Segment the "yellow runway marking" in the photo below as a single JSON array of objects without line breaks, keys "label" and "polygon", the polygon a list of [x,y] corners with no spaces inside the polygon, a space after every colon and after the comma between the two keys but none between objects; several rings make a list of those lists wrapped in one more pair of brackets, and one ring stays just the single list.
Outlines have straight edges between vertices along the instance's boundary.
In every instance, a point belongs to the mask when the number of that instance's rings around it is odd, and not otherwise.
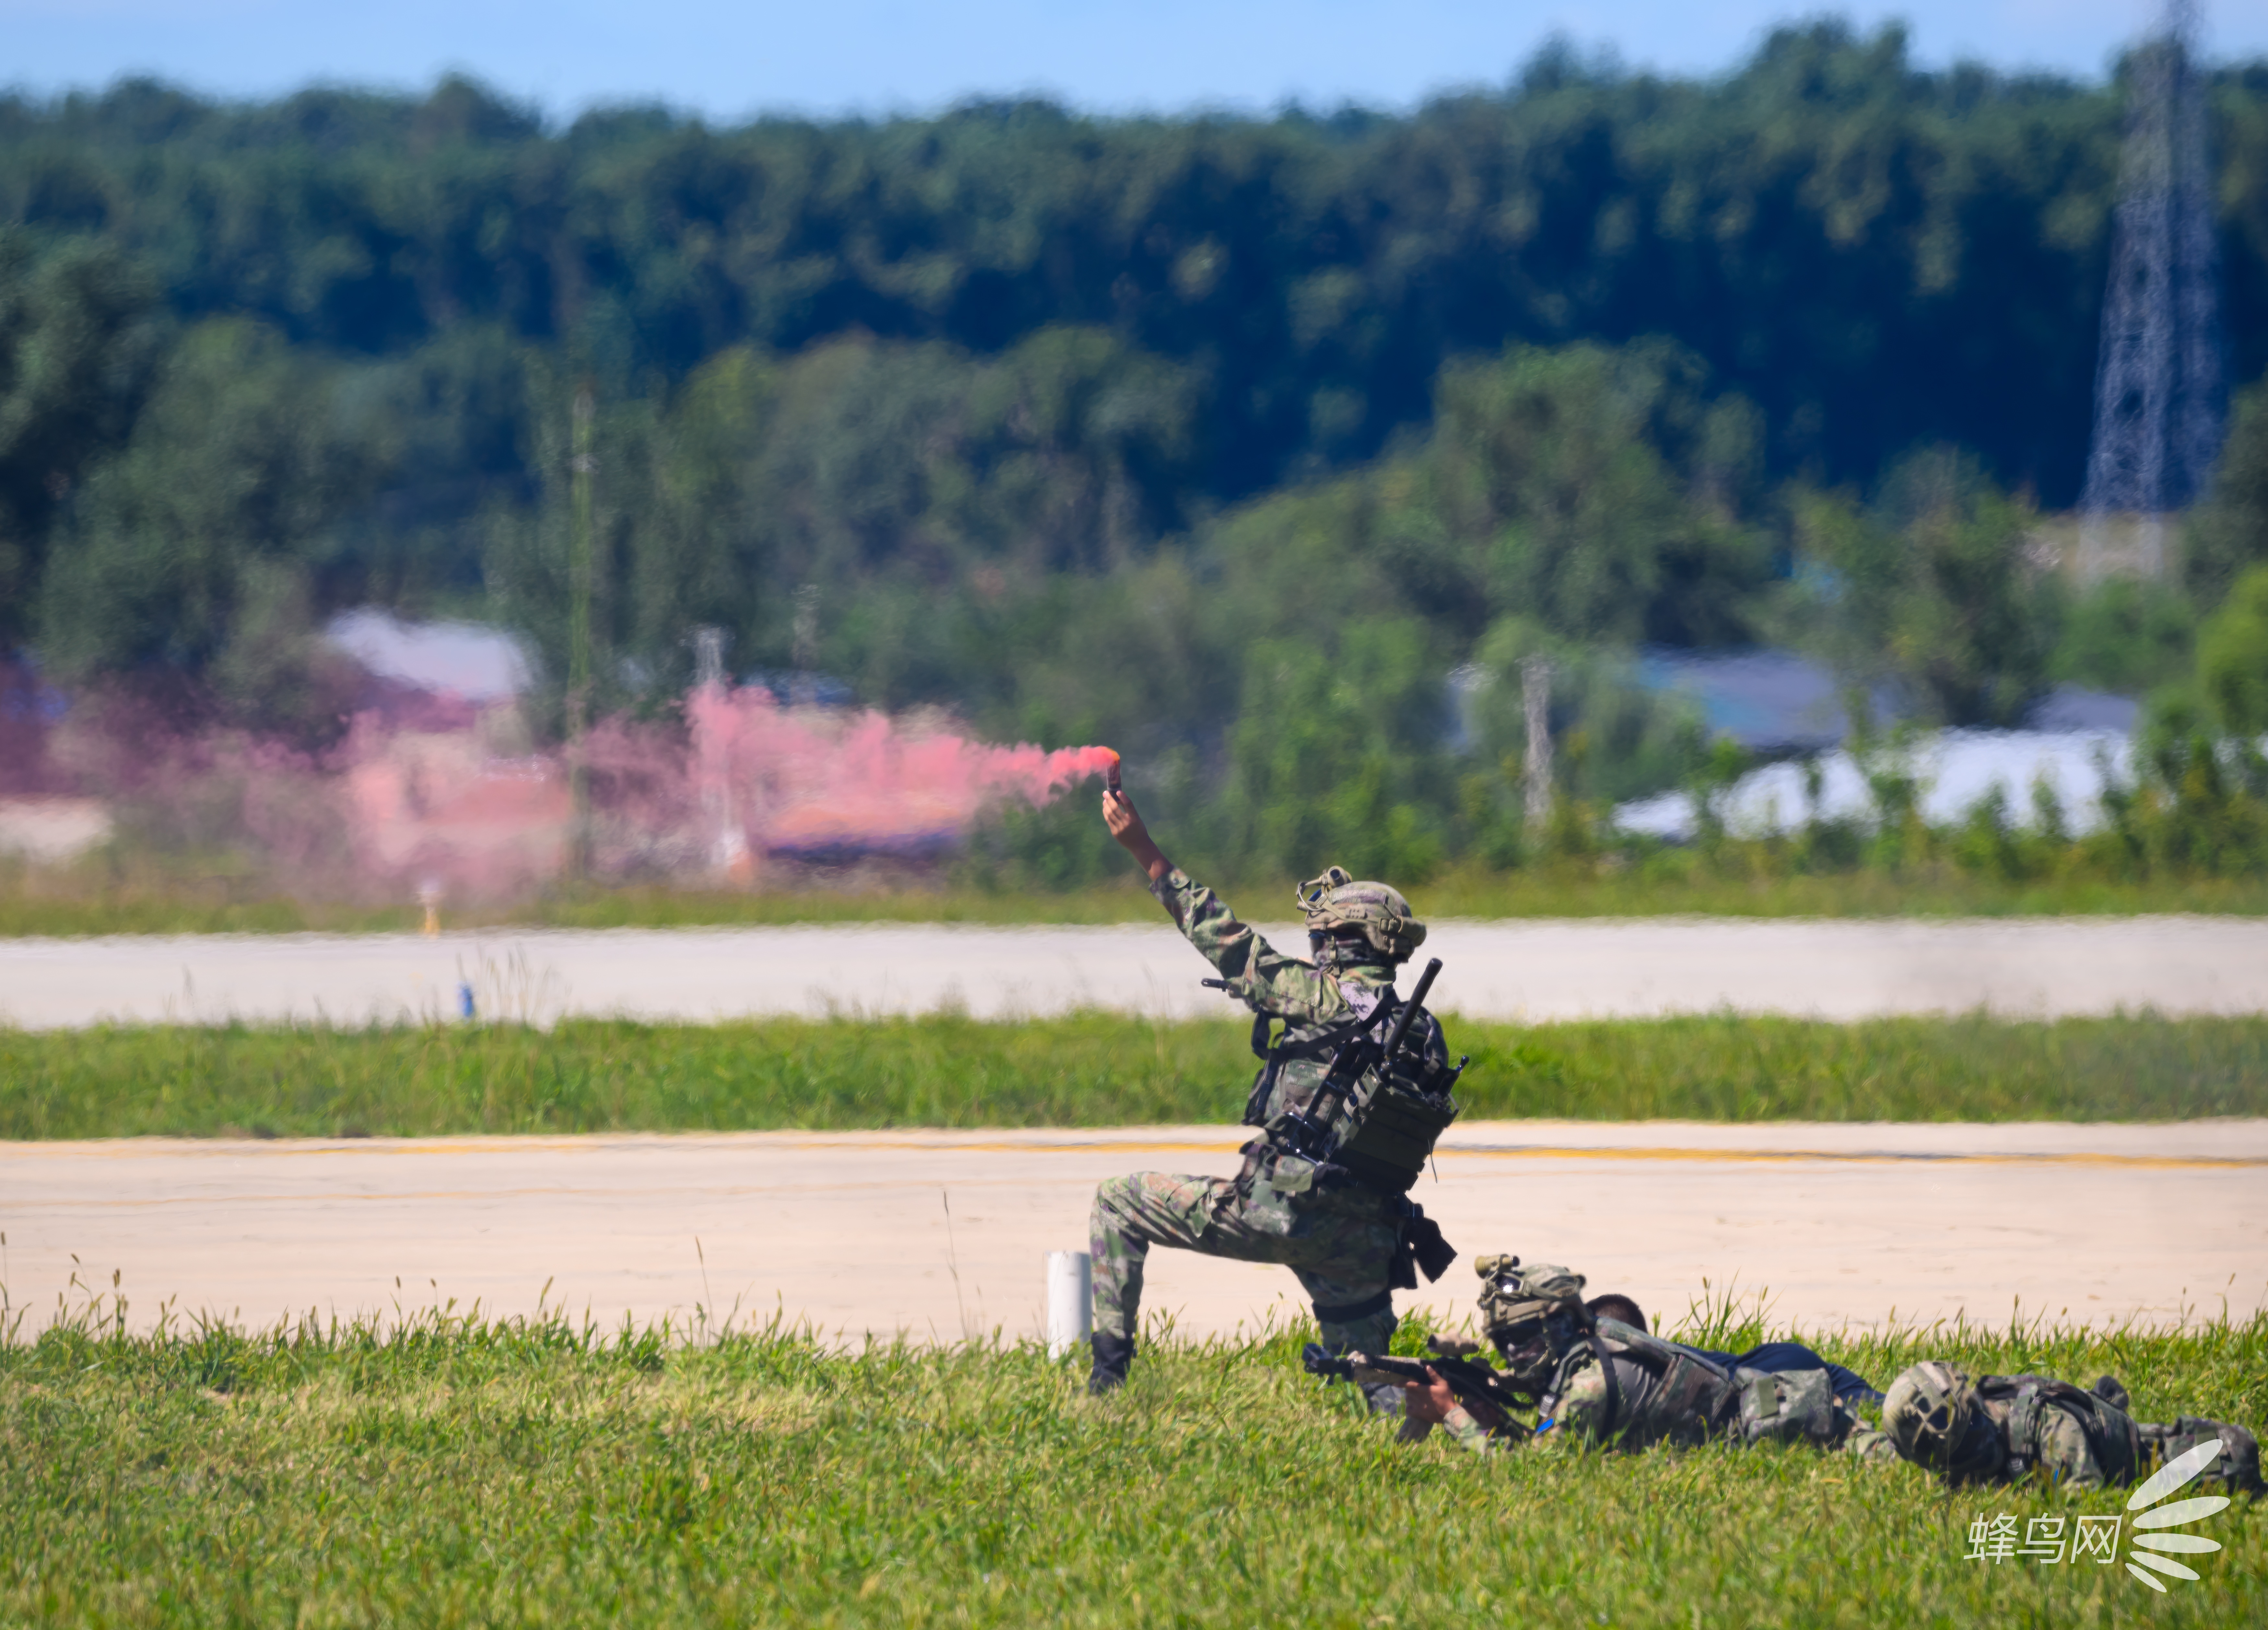
[{"label": "yellow runway marking", "polygon": [[[2233,1170],[2268,1166],[2268,1156],[2158,1156],[2086,1151],[1956,1152],[1518,1145],[1439,1149],[1440,1162],[1538,1160],[1720,1164],[1841,1164],[2063,1166],[2153,1170]],[[949,1155],[985,1153],[1039,1156],[1164,1153],[1226,1155],[1240,1152],[1239,1143],[1188,1141],[934,1143],[917,1140],[864,1139],[855,1143],[816,1140],[767,1141],[762,1152],[875,1150]],[[92,1207],[209,1203],[234,1200],[420,1200],[563,1194],[615,1196],[682,1192],[674,1186],[623,1189],[555,1186],[345,1193],[184,1196],[147,1200],[46,1200],[14,1202],[13,1209],[77,1205]],[[367,1149],[269,1149],[254,1147],[263,1159],[336,1154],[455,1155],[602,1152],[599,1143],[409,1144]],[[829,1181],[695,1186],[705,1193],[756,1194],[902,1187],[909,1178],[877,1182]],[[954,1179],[961,1186],[1011,1186],[1036,1179],[1018,1178]],[[116,1159],[133,1151],[89,1151]],[[152,1157],[182,1151],[143,1150]],[[11,1154],[42,1152],[19,1145]]]},{"label": "yellow runway marking", "polygon": [[[1528,1158],[1732,1162],[1752,1161],[1886,1162],[2108,1165],[2158,1168],[2268,1166],[2268,1156],[2159,1156],[2089,1151],[1960,1151],[1708,1149],[1668,1146],[1469,1145],[1438,1147],[1436,1158]],[[499,1138],[482,1142],[358,1142],[305,1148],[281,1147],[264,1142],[184,1148],[180,1144],[134,1147],[135,1140],[120,1140],[120,1146],[0,1144],[0,1158],[189,1158],[254,1156],[269,1159],[336,1156],[385,1156],[615,1153],[630,1139],[598,1136],[569,1140]],[[765,1141],[747,1146],[751,1155],[767,1152],[888,1150],[952,1155],[964,1153],[1031,1154],[1174,1152],[1235,1154],[1243,1147],[1239,1142],[1204,1140],[991,1140],[949,1142],[873,1136],[786,1138],[758,1134]],[[740,1134],[684,1134],[688,1145],[699,1139]],[[671,1134],[653,1134],[653,1145],[665,1148]]]},{"label": "yellow runway marking", "polygon": [[2125,1155],[2083,1151],[2043,1152],[1953,1152],[1700,1149],[1669,1148],[1575,1148],[1535,1146],[1528,1147],[1437,1149],[1436,1157],[1442,1160],[1462,1158],[1529,1158],[1709,1162],[2002,1164],[2105,1166],[2155,1169],[2215,1169],[2268,1166],[2268,1156],[2188,1156]]}]

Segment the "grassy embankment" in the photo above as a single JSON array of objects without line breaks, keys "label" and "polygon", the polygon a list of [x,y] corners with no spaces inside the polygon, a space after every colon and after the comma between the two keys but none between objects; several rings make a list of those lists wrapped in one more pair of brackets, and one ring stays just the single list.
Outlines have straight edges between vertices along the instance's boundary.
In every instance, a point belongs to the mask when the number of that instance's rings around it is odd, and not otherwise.
[{"label": "grassy embankment", "polygon": [[[1682,877],[1572,864],[1517,872],[1455,871],[1410,889],[1421,913],[1436,917],[1571,918],[1681,914],[1768,917],[2104,915],[2170,913],[2268,916],[2268,877],[2168,877],[2118,883],[2079,875],[2014,882],[1933,864],[1900,875],[1866,870],[1820,875],[1728,875],[1701,870]],[[1019,892],[934,883],[898,872],[861,881],[748,892],[618,889],[563,891],[506,903],[447,907],[446,927],[653,928],[882,921],[932,921],[1012,926],[1160,921],[1157,906],[1135,880],[1058,892]],[[158,874],[109,879],[98,870],[51,874],[0,863],[0,937],[147,934],[414,931],[423,912],[410,900],[380,904],[299,899],[265,892],[241,883]],[[1292,885],[1284,879],[1226,881],[1202,872],[1250,915],[1263,920],[1288,915]]]},{"label": "grassy embankment", "polygon": [[[1152,1346],[1125,1394],[1097,1403],[1034,1347],[884,1348],[834,1355],[777,1330],[687,1347],[648,1332],[603,1340],[560,1323],[473,1325],[429,1314],[387,1334],[364,1327],[120,1338],[99,1305],[67,1328],[0,1347],[0,1622],[50,1624],[1231,1625],[1407,1626],[1509,1621],[1575,1626],[2232,1625],[2268,1621],[2268,1507],[2243,1502],[2190,1526],[2224,1548],[2185,1558],[2202,1577],[2157,1596],[2118,1564],[1967,1561],[1971,1520],[2122,1513],[2124,1492],[1945,1491],[1917,1469],[1766,1450],[1480,1460],[1438,1445],[1403,1448],[1295,1369],[1296,1333],[1256,1345]],[[2257,1423],[2268,1418],[2268,1317],[2170,1332],[1912,1332],[1818,1344],[1881,1383],[1918,1355],[1955,1356],[1984,1371],[2123,1376],[2146,1419],[2191,1411]],[[1699,1333],[1734,1347],[1761,1333],[1720,1320]]]},{"label": "grassy embankment", "polygon": [[[704,1026],[577,1020],[544,1032],[515,1025],[438,1025],[358,1030],[158,1027],[34,1032],[0,1030],[0,1139],[134,1135],[361,1135],[931,1127],[1094,1126],[1231,1120],[1253,1065],[1241,1022],[1163,1024],[1101,1013],[1004,1024],[946,1016],[861,1022],[783,1019]],[[2102,1018],[2010,1023],[1981,1017],[1885,1019],[1850,1024],[1725,1017],[1535,1025],[1457,1022],[1453,1038],[1474,1060],[1461,1092],[1468,1118],[1894,1120],[2133,1120],[2268,1114],[2268,1018]]]}]

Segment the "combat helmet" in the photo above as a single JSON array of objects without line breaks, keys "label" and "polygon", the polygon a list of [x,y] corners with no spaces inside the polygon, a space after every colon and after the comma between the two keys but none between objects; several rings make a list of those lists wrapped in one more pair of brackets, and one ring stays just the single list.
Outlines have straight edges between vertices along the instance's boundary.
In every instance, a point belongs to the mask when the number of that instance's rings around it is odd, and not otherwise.
[{"label": "combat helmet", "polygon": [[1987,1471],[1999,1436],[1980,1409],[1976,1383],[1960,1365],[1927,1360],[1907,1369],[1892,1382],[1883,1399],[1881,1424],[1904,1458],[1949,1476]]},{"label": "combat helmet", "polygon": [[1545,1264],[1522,1265],[1516,1255],[1491,1255],[1478,1257],[1474,1267],[1483,1282],[1477,1306],[1484,1330],[1516,1379],[1533,1382],[1556,1364],[1566,1344],[1564,1338],[1590,1328],[1593,1322],[1581,1296],[1587,1278],[1561,1267]]},{"label": "combat helmet", "polygon": [[1356,935],[1390,964],[1406,960],[1425,939],[1426,926],[1414,916],[1405,898],[1391,886],[1377,882],[1355,880],[1344,868],[1333,865],[1320,876],[1300,885],[1295,895],[1312,939],[1336,940]]}]

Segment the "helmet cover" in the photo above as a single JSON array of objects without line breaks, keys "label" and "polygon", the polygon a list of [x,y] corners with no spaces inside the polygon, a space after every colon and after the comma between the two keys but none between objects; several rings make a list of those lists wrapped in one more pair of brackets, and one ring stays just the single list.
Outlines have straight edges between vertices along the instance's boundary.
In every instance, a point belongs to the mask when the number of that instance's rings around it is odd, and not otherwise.
[{"label": "helmet cover", "polygon": [[1478,1258],[1475,1266],[1483,1282],[1477,1309],[1485,1333],[1515,1384],[1534,1388],[1544,1386],[1572,1339],[1592,1324],[1580,1297],[1585,1277],[1551,1265],[1522,1266],[1515,1255],[1493,1255]]},{"label": "helmet cover", "polygon": [[1334,936],[1357,935],[1385,960],[1397,964],[1407,959],[1426,937],[1425,924],[1415,918],[1406,899],[1389,885],[1354,879],[1344,868],[1333,865],[1320,876],[1300,885],[1295,893],[1310,934]]},{"label": "helmet cover", "polygon": [[1582,1293],[1587,1278],[1564,1267],[1547,1264],[1521,1265],[1517,1256],[1484,1256],[1476,1262],[1476,1269],[1484,1282],[1477,1300],[1483,1324],[1492,1338],[1512,1335],[1558,1312],[1584,1313]]},{"label": "helmet cover", "polygon": [[1977,1416],[1977,1395],[1974,1381],[1960,1365],[1927,1360],[1907,1369],[1890,1384],[1881,1410],[1881,1426],[1904,1458],[1938,1472],[1951,1472]]}]

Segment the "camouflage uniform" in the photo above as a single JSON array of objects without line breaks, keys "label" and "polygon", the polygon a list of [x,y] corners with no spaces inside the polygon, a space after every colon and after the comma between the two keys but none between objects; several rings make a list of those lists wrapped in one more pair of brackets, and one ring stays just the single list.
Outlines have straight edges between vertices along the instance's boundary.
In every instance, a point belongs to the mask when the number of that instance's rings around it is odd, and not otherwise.
[{"label": "camouflage uniform", "polygon": [[[1137,1331],[1145,1259],[1152,1245],[1292,1267],[1313,1303],[1324,1340],[1335,1349],[1384,1350],[1394,1330],[1390,1279],[1402,1237],[1402,1199],[1357,1185],[1317,1185],[1305,1163],[1277,1158],[1263,1139],[1247,1145],[1244,1170],[1233,1179],[1143,1171],[1108,1180],[1099,1186],[1090,1224],[1096,1335],[1130,1340]],[[1192,943],[1221,974],[1227,991],[1256,1012],[1255,1050],[1260,1052],[1274,1020],[1285,1025],[1247,1105],[1246,1124],[1256,1127],[1306,1105],[1326,1075],[1339,1035],[1372,1013],[1392,988],[1393,966],[1382,957],[1367,961],[1341,943],[1329,949],[1323,966],[1285,956],[1238,919],[1217,894],[1173,868],[1151,888]],[[1438,1025],[1426,1017],[1425,1056],[1438,1063],[1447,1056]]]},{"label": "camouflage uniform", "polygon": [[[1663,1443],[1683,1448],[1714,1440],[1735,1443],[1800,1442],[1880,1462],[1896,1457],[1889,1439],[1836,1403],[1825,1369],[1765,1372],[1723,1369],[1701,1359],[1691,1362],[1706,1377],[1699,1398],[1663,1397],[1673,1378],[1586,1343],[1568,1356],[1557,1371],[1533,1433],[1484,1424],[1460,1404],[1443,1420],[1443,1430],[1462,1448],[1479,1451],[1531,1444],[1541,1452],[1607,1448],[1631,1451]],[[1602,1318],[1596,1333],[1611,1346],[1647,1340],[1635,1331]],[[1609,1388],[1608,1365],[1614,1367],[1616,1385]]]},{"label": "camouflage uniform", "polygon": [[1484,1422],[1460,1403],[1445,1416],[1444,1429],[1459,1446],[1479,1451],[1530,1443],[1543,1451],[1597,1448],[1635,1450],[1660,1444],[1691,1446],[1707,1442],[1808,1443],[1875,1458],[1889,1457],[1889,1443],[1839,1405],[1825,1368],[1769,1372],[1733,1367],[1616,1320],[1592,1318],[1580,1298],[1584,1277],[1549,1265],[1521,1266],[1514,1257],[1483,1256],[1475,1266],[1484,1281],[1479,1311],[1514,1384],[1538,1399],[1538,1423],[1532,1433],[1507,1420]]},{"label": "camouflage uniform", "polygon": [[1235,1179],[1145,1171],[1107,1179],[1098,1189],[1091,1222],[1096,1329],[1130,1337],[1138,1325],[1146,1256],[1152,1245],[1183,1249],[1217,1257],[1290,1267],[1314,1306],[1324,1341],[1335,1349],[1383,1350],[1396,1325],[1390,1310],[1389,1267],[1399,1237],[1398,1226],[1376,1197],[1347,1192],[1300,1205],[1263,1180],[1246,1192]]},{"label": "camouflage uniform", "polygon": [[1961,1482],[2010,1483],[2036,1473],[2055,1486],[2091,1489],[2135,1481],[2209,1439],[2219,1438],[2223,1450],[2205,1475],[2237,1491],[2262,1492],[2258,1443],[2251,1431],[2227,1423],[2184,1415],[2168,1426],[2134,1421],[2127,1391],[2115,1378],[2103,1377],[2090,1390],[2039,1376],[1971,1377],[1958,1365],[1931,1360],[1910,1368],[1890,1384],[1883,1407],[1883,1424],[1896,1455]]}]

